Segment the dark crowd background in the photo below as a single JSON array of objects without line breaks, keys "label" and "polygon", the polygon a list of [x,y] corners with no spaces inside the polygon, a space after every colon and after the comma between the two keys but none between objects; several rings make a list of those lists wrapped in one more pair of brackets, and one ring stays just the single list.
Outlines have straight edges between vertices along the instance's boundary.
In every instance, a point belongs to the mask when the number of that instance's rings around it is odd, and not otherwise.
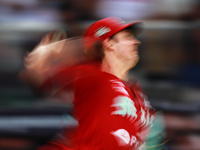
[{"label": "dark crowd background", "polygon": [[142,44],[139,48],[140,57],[140,61],[136,67],[131,70],[130,74],[139,80],[147,94],[151,103],[158,111],[158,123],[153,131],[151,141],[146,149],[153,150],[161,149],[170,150],[200,150],[200,43],[200,0],[1,0],[0,3],[0,150],[30,150],[42,144],[47,140],[59,135],[58,133],[64,130],[69,130],[77,126],[77,122],[71,115],[73,105],[64,105],[65,102],[50,98],[45,98],[38,94],[29,86],[21,81],[18,76],[20,71],[23,67],[23,60],[28,51],[32,50],[46,33],[53,30],[57,30],[61,29],[67,32],[68,37],[77,36],[81,35],[85,27],[98,20],[105,17],[114,16],[119,17],[127,21],[139,20],[145,22],[145,31],[138,37]]}]

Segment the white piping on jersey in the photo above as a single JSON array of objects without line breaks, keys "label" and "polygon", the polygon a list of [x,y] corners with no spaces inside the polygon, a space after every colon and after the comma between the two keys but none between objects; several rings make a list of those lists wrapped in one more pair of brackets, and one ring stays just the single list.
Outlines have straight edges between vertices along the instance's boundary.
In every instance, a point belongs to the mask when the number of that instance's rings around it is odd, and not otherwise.
[{"label": "white piping on jersey", "polygon": [[120,115],[124,117],[125,117],[125,116],[131,120],[129,121],[135,121],[133,120],[137,119],[137,110],[135,106],[135,104],[129,97],[123,96],[119,96],[115,98],[114,97],[113,104],[112,103],[111,107],[115,107],[117,109],[110,114],[113,115]]},{"label": "white piping on jersey", "polygon": [[112,84],[112,88],[117,92],[119,92],[129,97],[129,95],[125,88],[125,85],[121,82],[117,80],[110,80],[110,81]]}]

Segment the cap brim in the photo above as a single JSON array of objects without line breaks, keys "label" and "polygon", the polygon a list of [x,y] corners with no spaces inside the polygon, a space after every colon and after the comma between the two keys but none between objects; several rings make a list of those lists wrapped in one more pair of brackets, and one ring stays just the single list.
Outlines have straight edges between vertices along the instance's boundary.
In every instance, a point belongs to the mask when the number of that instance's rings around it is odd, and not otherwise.
[{"label": "cap brim", "polygon": [[119,30],[118,32],[125,29],[131,29],[133,31],[134,35],[134,36],[138,36],[139,35],[143,32],[144,28],[144,23],[142,22],[133,22],[131,23],[130,23],[124,26],[120,29]]},{"label": "cap brim", "polygon": [[128,28],[132,29],[135,36],[137,36],[141,34],[144,30],[144,23],[142,22],[135,22],[137,23],[132,23]]}]

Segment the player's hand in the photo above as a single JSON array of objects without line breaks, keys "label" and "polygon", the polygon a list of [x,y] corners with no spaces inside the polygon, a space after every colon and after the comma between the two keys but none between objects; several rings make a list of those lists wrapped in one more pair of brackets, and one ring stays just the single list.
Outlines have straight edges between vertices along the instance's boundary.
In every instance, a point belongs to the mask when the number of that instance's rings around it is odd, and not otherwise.
[{"label": "player's hand", "polygon": [[67,35],[65,31],[61,30],[56,30],[51,32],[50,32],[42,38],[42,39],[36,48],[40,46],[48,45],[49,44],[62,40],[67,38]]},{"label": "player's hand", "polygon": [[71,38],[63,39],[66,38],[66,34],[58,32],[54,32],[46,35],[41,41],[35,49],[30,53],[29,53],[25,59],[24,64],[26,69],[30,70],[34,70],[38,72],[42,72],[52,67],[52,66],[59,65],[72,66],[81,63],[85,61],[84,50],[83,39],[80,37],[75,37]]},{"label": "player's hand", "polygon": [[[43,71],[48,64],[52,62],[53,58],[57,56],[60,52],[59,50],[60,50],[63,45],[63,43],[60,43],[58,48],[58,45],[54,46],[52,45],[57,42],[65,39],[66,37],[66,33],[63,31],[52,31],[43,37],[39,44],[27,55],[24,61],[24,65],[26,69],[30,70]],[[48,46],[51,45],[53,46]]]}]

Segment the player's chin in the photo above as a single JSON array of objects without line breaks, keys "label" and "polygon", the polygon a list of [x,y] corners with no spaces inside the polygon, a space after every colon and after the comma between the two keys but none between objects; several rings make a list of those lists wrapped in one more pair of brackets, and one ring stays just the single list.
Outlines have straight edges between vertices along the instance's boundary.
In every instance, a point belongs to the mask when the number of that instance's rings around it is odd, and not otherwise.
[{"label": "player's chin", "polygon": [[134,54],[133,56],[132,54],[132,60],[135,61],[139,61],[139,55],[138,54]]},{"label": "player's chin", "polygon": [[139,61],[139,56],[138,55],[134,55],[132,59],[132,67],[135,67],[136,65]]}]

